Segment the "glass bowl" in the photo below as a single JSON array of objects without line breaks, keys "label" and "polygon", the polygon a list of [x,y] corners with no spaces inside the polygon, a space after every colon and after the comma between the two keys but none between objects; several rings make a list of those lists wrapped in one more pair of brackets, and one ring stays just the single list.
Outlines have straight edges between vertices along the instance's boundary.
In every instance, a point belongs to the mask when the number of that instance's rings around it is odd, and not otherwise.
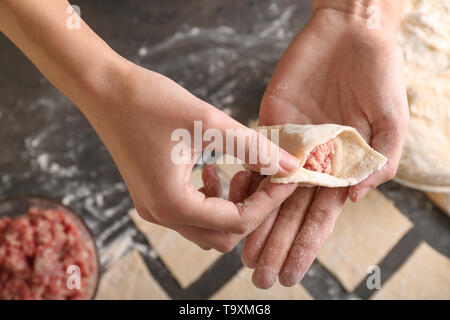
[{"label": "glass bowl", "polygon": [[62,212],[68,216],[75,224],[78,228],[83,239],[94,254],[94,271],[89,281],[89,286],[87,299],[94,299],[97,291],[100,276],[99,271],[99,257],[97,247],[92,233],[84,221],[69,208],[56,201],[41,197],[31,196],[16,196],[18,197],[13,197],[0,201],[0,218],[7,217],[14,219],[27,213],[30,207],[35,207],[44,210],[57,210]]}]

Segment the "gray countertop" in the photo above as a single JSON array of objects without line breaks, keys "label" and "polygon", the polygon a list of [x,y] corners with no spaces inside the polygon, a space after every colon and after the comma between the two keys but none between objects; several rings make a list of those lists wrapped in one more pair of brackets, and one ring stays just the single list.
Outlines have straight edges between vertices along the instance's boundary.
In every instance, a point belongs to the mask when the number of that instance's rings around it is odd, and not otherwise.
[{"label": "gray countertop", "polygon": [[[290,41],[306,22],[310,14],[310,0],[229,0],[225,1],[185,0],[160,1],[128,0],[121,1],[79,0],[76,4],[81,7],[81,15],[94,30],[113,48],[129,60],[167,75],[197,95],[244,123],[257,117],[259,104],[266,85],[282,53]],[[67,204],[83,217],[95,235],[101,252],[102,267],[132,246],[140,246],[141,250],[151,250],[143,235],[136,231],[126,213],[133,205],[122,179],[106,149],[86,120],[73,104],[48,82],[24,55],[4,35],[0,36],[0,198],[30,194],[48,197]],[[390,182],[379,188],[387,197],[393,200],[398,208],[413,221],[414,227],[382,262],[384,279],[390,276],[423,239],[440,252],[450,256],[450,220],[421,193]],[[172,298],[206,298],[231,277],[241,265],[239,257],[240,246],[232,252],[225,255],[204,274],[201,279],[185,290],[181,289],[159,259],[144,258],[152,272]],[[331,274],[316,262],[302,283],[315,298],[368,298],[371,293],[362,284],[353,294],[347,294]]]}]

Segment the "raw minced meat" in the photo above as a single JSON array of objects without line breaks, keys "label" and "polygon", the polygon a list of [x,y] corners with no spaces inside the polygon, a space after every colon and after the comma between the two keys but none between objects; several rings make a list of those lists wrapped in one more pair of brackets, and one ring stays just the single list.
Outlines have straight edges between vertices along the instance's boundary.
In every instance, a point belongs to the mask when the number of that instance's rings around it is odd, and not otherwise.
[{"label": "raw minced meat", "polygon": [[[27,214],[12,220],[8,217],[0,219],[0,299],[87,299],[89,294],[91,279],[96,269],[95,253],[92,247],[87,244],[73,218],[63,212],[55,210],[42,210],[35,208],[30,208]],[[66,284],[68,275],[67,267],[71,265],[77,265],[80,269],[81,289],[69,289]]]},{"label": "raw minced meat", "polygon": [[305,163],[304,168],[313,171],[329,174],[331,174],[332,170],[332,158],[335,153],[335,146],[331,140],[326,143],[316,146],[310,153]]}]

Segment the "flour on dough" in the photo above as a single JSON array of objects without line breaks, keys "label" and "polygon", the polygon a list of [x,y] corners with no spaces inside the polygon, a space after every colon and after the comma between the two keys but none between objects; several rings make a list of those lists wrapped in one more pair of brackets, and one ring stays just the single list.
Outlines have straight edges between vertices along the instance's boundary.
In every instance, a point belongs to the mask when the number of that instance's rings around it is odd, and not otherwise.
[{"label": "flour on dough", "polygon": [[398,40],[403,52],[405,60],[407,89],[411,117],[409,128],[397,174],[397,180],[409,186],[419,188],[424,190],[441,192],[450,189],[450,44],[450,0],[407,0]]}]

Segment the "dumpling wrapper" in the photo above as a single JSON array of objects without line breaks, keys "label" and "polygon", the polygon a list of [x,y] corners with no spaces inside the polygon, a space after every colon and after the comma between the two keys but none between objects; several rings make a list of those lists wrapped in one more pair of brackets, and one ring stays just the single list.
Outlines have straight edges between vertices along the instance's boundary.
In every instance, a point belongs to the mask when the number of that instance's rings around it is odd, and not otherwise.
[{"label": "dumpling wrapper", "polygon": [[[334,124],[310,125],[306,125],[284,124],[286,125],[264,126],[255,129],[271,140],[271,129],[279,129],[279,146],[297,158],[300,163],[300,168],[295,172],[287,176],[271,176],[271,182],[283,184],[292,183],[299,183],[303,186],[343,187],[357,184],[366,178],[376,170],[382,168],[387,161],[387,158],[370,147],[355,128]],[[331,140],[334,143],[335,152],[331,161],[332,168],[330,174],[313,171],[303,168],[304,165],[311,151],[317,146],[326,143]]]}]

